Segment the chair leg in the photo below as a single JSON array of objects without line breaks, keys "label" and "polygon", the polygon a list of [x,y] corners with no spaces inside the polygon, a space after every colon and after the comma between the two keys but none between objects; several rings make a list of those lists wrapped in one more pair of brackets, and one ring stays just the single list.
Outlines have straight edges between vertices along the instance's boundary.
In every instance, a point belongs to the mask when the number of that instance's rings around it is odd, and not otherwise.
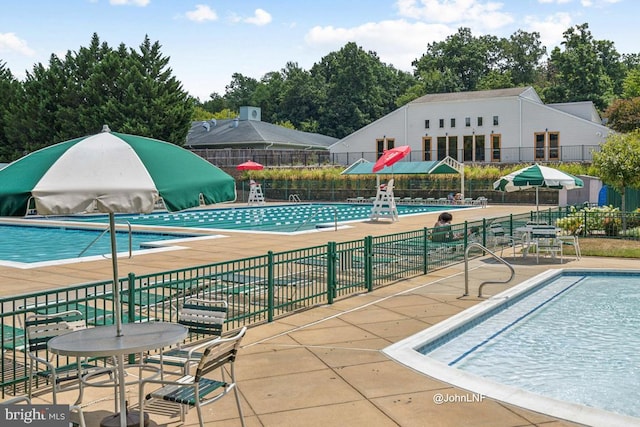
[{"label": "chair leg", "polygon": [[234,392],[237,405],[240,419],[242,427],[245,427],[244,417],[240,400],[239,391],[236,383],[234,387]]}]

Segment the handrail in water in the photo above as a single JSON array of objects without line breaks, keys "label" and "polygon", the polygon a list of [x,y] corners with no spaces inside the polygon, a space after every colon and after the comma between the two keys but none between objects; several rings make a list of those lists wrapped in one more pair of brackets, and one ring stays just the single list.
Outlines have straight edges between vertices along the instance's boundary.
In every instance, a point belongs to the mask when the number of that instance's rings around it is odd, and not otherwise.
[{"label": "handrail in water", "polygon": [[301,224],[293,231],[298,231],[300,228],[304,226],[315,217],[318,213],[324,209],[333,209],[334,213],[334,222],[335,230],[333,231],[337,231],[338,227],[337,226],[337,208],[333,206],[322,206],[312,214]]},{"label": "handrail in water", "polygon": [[515,275],[515,271],[512,265],[502,258],[481,244],[476,242],[472,242],[468,244],[465,250],[464,256],[465,264],[465,292],[462,296],[468,296],[469,294],[468,255],[471,248],[476,247],[490,254],[497,260],[507,266],[511,270],[511,275],[508,280],[504,281],[485,281],[480,284],[478,290],[478,297],[482,298],[482,291],[483,287],[487,284],[504,284],[508,283],[513,279]]},{"label": "handrail in water", "polygon": [[[104,231],[85,247],[80,253],[77,257],[80,257],[92,246],[102,237],[108,232],[110,231],[110,227],[108,226]],[[129,235],[129,258],[132,258],[132,228],[131,224],[128,220],[127,223]]]}]

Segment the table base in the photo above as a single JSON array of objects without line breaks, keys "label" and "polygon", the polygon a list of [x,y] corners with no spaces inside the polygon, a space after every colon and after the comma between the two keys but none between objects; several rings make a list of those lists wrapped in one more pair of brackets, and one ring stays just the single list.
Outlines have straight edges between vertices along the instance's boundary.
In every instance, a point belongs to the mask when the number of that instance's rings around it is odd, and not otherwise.
[{"label": "table base", "polygon": [[[101,421],[100,427],[120,427],[120,412],[106,417]],[[136,427],[140,425],[140,416],[139,412],[135,411],[127,411],[126,423],[127,427]],[[144,426],[147,427],[149,424],[149,415],[145,413]]]}]

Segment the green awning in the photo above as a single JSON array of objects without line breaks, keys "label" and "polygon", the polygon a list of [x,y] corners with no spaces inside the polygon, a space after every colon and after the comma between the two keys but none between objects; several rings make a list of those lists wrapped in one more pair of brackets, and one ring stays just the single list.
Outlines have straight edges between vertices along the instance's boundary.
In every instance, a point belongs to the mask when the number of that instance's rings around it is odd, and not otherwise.
[{"label": "green awning", "polygon": [[378,175],[389,174],[395,174],[399,175],[406,174],[459,174],[460,172],[455,166],[461,164],[450,158],[439,161],[398,162],[390,167],[386,167],[375,173],[372,170],[374,163],[361,159],[350,166],[341,173],[345,175],[359,175],[374,174]]}]

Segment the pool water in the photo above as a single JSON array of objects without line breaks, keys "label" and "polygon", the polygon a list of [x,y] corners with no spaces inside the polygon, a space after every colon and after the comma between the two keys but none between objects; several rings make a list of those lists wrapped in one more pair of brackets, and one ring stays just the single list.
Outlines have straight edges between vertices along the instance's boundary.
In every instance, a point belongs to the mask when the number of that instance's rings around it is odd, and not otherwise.
[{"label": "pool water", "polygon": [[[5,261],[23,263],[29,263],[59,260],[79,257],[85,248],[101,235],[104,231],[61,227],[18,226],[13,225],[0,225],[0,260]],[[133,232],[132,237],[132,250],[140,250],[153,242],[189,237],[185,234],[176,234]],[[111,254],[110,234],[107,232],[101,237],[82,254],[83,257]],[[116,241],[118,252],[129,252],[129,232],[116,232]]]},{"label": "pool water", "polygon": [[[276,232],[291,232],[311,230],[323,225],[327,226],[334,224],[336,220],[340,223],[365,220],[370,217],[372,205],[368,204],[292,204],[274,206],[222,208],[218,209],[201,209],[184,211],[172,213],[167,212],[133,215],[117,215],[118,221],[127,221],[136,226],[156,226],[185,227]],[[466,208],[466,206],[398,205],[398,212],[400,216]],[[62,218],[75,221],[106,223],[107,217],[103,215],[92,215],[90,216],[75,216]]]},{"label": "pool water", "polygon": [[429,343],[418,350],[428,356],[448,365],[484,378],[553,398],[633,417],[640,417],[640,408],[637,391],[640,380],[640,317],[637,312],[640,305],[640,273],[586,273],[564,273],[515,303],[510,302],[493,311],[490,316],[474,325],[467,325],[439,342]]}]

